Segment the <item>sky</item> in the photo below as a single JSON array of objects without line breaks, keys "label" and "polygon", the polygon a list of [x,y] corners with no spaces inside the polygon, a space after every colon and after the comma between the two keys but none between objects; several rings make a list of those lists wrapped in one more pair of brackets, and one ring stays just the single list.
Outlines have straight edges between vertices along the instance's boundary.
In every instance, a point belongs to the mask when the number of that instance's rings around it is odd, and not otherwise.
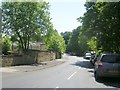
[{"label": "sky", "polygon": [[63,32],[68,31],[72,31],[72,30],[77,28],[77,27],[81,25],[81,23],[77,21],[77,18],[81,17],[79,16],[83,16],[83,15],[86,11],[84,5],[84,4],[86,0],[81,0],[83,1],[77,0],[45,0],[48,1],[50,4],[50,13],[51,13],[50,15],[52,19],[51,21],[52,21],[54,28],[55,29],[60,33]]},{"label": "sky", "polygon": [[[84,5],[86,0],[44,0],[48,2],[49,2],[50,6],[50,17],[52,18],[51,22],[53,23],[54,30],[55,28],[59,33],[67,31],[72,31],[72,30],[77,28],[77,27],[81,25],[81,23],[77,21],[77,18],[81,17],[79,16],[83,16],[83,15],[86,11]],[[3,1],[5,0],[0,0],[0,2]],[[17,0],[12,0],[15,1]],[[7,0],[9,1],[11,0]]]}]

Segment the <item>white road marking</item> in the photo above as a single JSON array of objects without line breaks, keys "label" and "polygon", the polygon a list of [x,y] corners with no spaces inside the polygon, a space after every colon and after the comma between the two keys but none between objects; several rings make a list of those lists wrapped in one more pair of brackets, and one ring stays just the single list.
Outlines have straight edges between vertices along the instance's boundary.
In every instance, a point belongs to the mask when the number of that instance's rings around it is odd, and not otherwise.
[{"label": "white road marking", "polygon": [[60,88],[58,86],[55,88]]},{"label": "white road marking", "polygon": [[67,80],[70,80],[77,72],[77,71],[73,73]]},{"label": "white road marking", "polygon": [[58,86],[53,90],[57,90],[59,87]]}]

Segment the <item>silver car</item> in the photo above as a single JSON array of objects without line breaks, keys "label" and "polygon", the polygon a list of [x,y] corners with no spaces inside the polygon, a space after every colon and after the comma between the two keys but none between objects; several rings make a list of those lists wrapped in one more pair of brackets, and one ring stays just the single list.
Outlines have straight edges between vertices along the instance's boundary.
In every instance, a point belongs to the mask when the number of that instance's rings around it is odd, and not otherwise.
[{"label": "silver car", "polygon": [[91,57],[91,53],[86,53],[85,52],[84,59],[90,59]]},{"label": "silver car", "polygon": [[101,54],[97,59],[97,61],[95,63],[94,75],[96,80],[98,80],[100,76],[101,77],[119,77],[120,79],[120,55],[116,54]]},{"label": "silver car", "polygon": [[92,65],[95,65],[96,59],[97,61],[97,55],[94,55],[94,56],[90,58],[90,63],[91,61]]}]

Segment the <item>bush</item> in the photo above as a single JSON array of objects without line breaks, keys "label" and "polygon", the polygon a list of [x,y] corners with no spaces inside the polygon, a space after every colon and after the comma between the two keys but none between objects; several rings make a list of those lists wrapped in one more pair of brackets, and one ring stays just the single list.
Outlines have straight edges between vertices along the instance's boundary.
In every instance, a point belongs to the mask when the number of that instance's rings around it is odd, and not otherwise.
[{"label": "bush", "polygon": [[2,52],[4,55],[8,55],[8,51],[12,50],[11,49],[11,46],[12,44],[9,38],[3,38],[2,43]]}]

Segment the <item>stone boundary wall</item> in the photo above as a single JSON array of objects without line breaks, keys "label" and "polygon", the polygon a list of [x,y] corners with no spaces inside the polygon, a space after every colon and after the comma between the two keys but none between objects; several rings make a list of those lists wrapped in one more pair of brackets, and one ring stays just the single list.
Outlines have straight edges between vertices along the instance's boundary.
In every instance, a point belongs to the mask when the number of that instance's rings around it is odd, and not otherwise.
[{"label": "stone boundary wall", "polygon": [[2,56],[2,65],[3,67],[8,66],[25,65],[28,65],[36,63],[44,62],[49,61],[56,59],[56,53],[51,51],[45,51],[33,50],[29,50],[28,52],[22,55],[11,56],[5,55],[7,56]]}]

